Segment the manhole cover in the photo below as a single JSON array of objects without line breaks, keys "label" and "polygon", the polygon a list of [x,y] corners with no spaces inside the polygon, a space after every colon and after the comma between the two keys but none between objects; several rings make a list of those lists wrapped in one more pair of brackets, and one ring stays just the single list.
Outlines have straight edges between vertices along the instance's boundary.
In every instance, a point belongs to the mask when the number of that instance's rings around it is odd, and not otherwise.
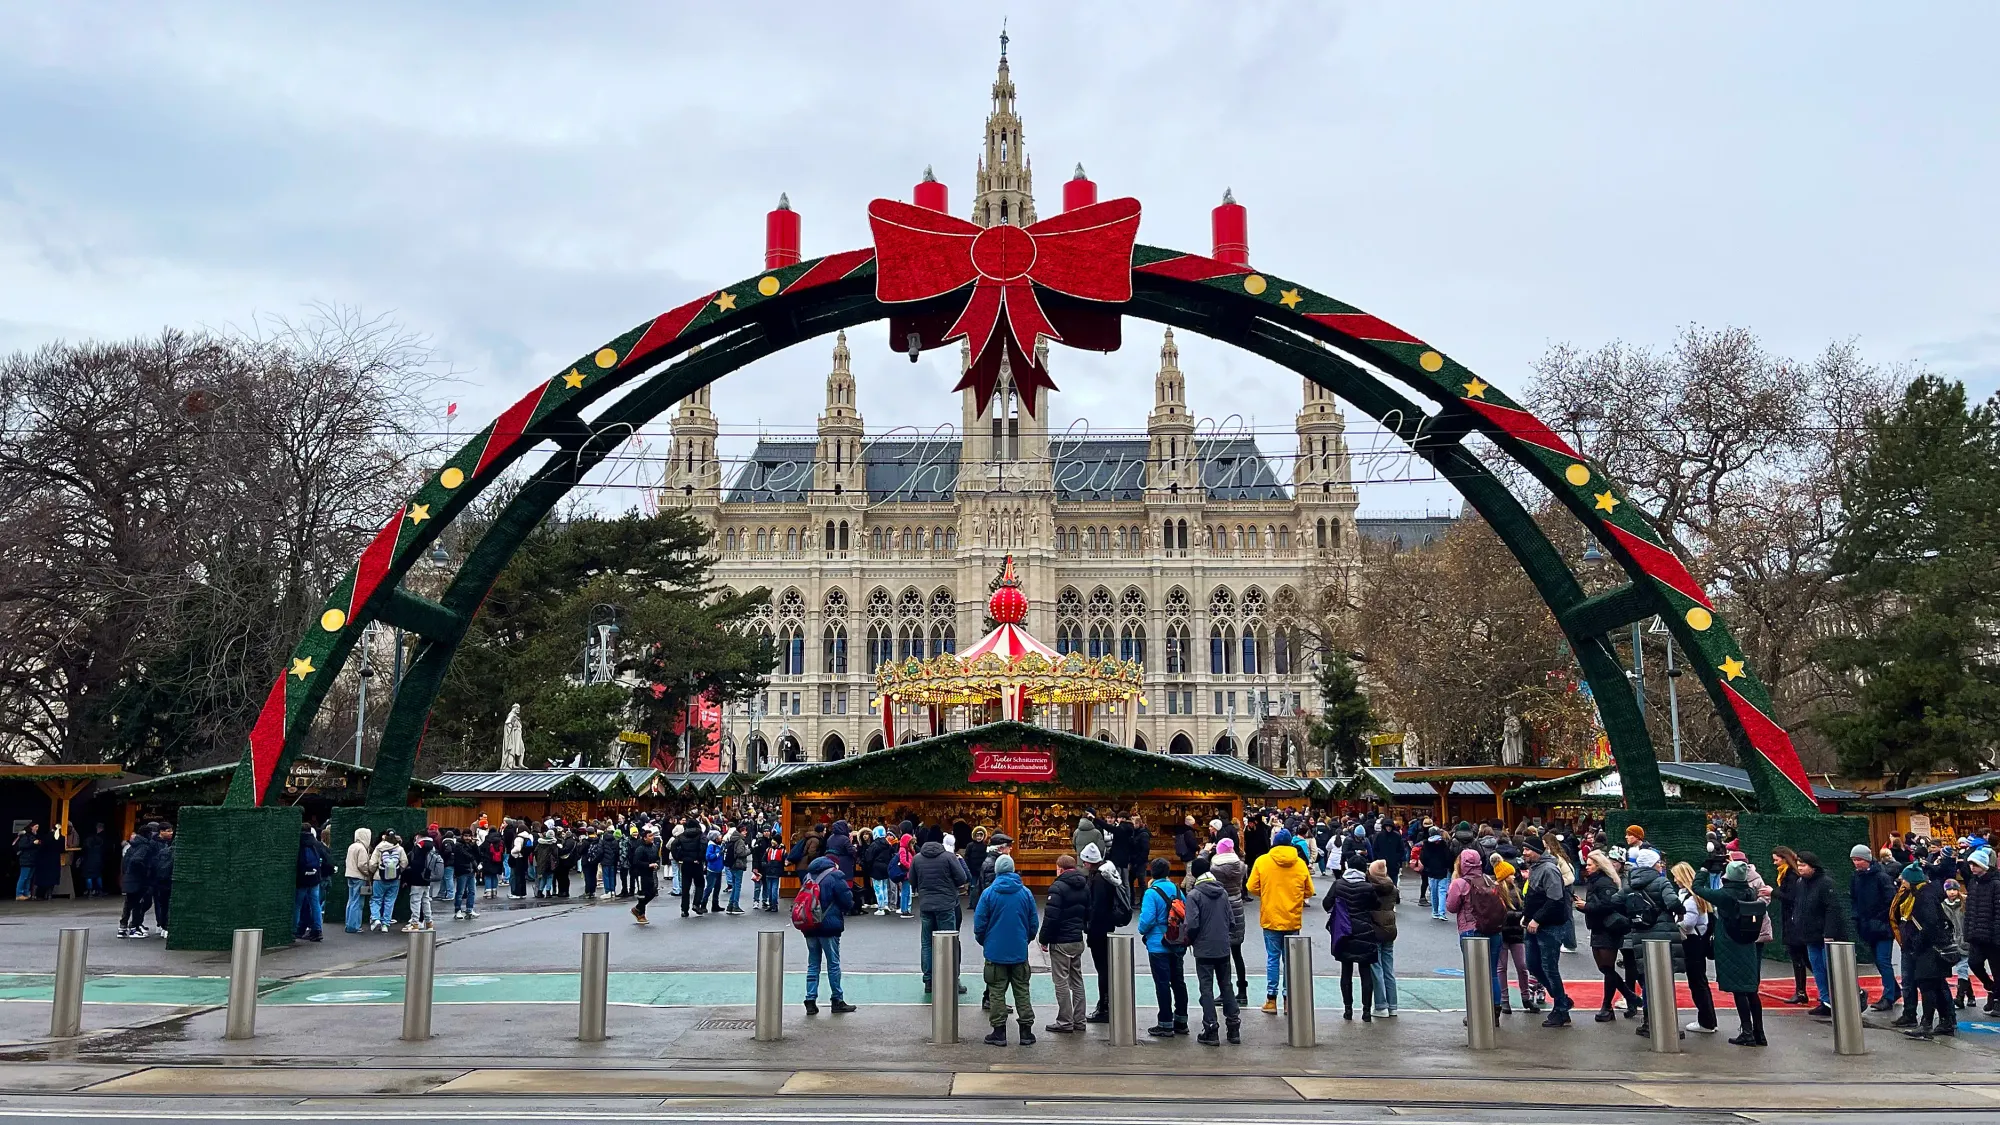
[{"label": "manhole cover", "polygon": [[698,1021],[691,1029],[699,1031],[731,1031],[754,1030],[756,1026],[755,1019],[738,1019],[711,1018]]}]

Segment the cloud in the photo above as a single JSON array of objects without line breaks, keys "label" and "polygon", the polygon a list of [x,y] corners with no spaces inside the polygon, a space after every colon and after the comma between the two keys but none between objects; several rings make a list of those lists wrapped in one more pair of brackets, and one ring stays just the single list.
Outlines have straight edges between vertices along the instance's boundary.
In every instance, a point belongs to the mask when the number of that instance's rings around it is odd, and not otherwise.
[{"label": "cloud", "polygon": [[[460,418],[480,419],[629,325],[758,268],[763,214],[784,190],[802,214],[811,255],[866,244],[865,200],[906,193],[930,163],[965,208],[993,70],[999,6],[396,5],[365,2],[323,8],[238,4],[13,6],[0,19],[0,346],[228,323],[324,301],[394,314],[465,374]],[[1015,77],[1045,213],[1079,160],[1105,190],[1145,201],[1145,242],[1205,250],[1209,210],[1227,185],[1251,210],[1252,252],[1261,267],[1342,297],[1437,342],[1502,387],[1518,386],[1549,342],[1664,341],[1688,321],[1751,325],[1775,351],[1804,355],[1856,334],[1869,355],[1899,359],[1990,331],[2000,245],[1982,188],[2000,179],[1990,121],[1992,9],[1715,9],[1692,21],[1677,11],[1567,6],[1526,9],[1186,3],[1008,6]],[[1286,451],[1300,382],[1259,359],[1182,334],[1189,395],[1198,413],[1253,417],[1268,449]],[[1155,327],[1131,323],[1115,357],[1057,351],[1057,423],[1083,417],[1099,430],[1142,427],[1159,343]],[[731,451],[744,450],[758,428],[804,432],[813,425],[830,342],[811,342],[742,372],[714,392]],[[958,421],[952,374],[936,361],[907,365],[872,327],[854,334],[860,403],[871,427]],[[1448,503],[1453,491],[1437,483],[1363,489],[1369,508]],[[1992,353],[1975,350],[1968,370],[1991,383]]]}]

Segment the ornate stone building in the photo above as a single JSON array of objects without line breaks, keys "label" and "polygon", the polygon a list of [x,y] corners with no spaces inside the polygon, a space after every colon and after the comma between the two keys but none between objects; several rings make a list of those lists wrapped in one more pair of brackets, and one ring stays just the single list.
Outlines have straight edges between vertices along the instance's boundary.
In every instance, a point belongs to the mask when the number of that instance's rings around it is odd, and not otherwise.
[{"label": "ornate stone building", "polygon": [[[816,439],[764,439],[726,482],[716,450],[718,424],[706,389],[683,401],[674,418],[662,502],[689,507],[716,530],[717,582],[735,588],[769,587],[773,596],[762,621],[780,657],[765,699],[724,713],[723,765],[751,768],[782,760],[821,760],[881,747],[883,724],[871,708],[874,668],[886,659],[953,651],[985,632],[985,602],[1005,556],[1012,554],[1030,606],[1027,629],[1060,649],[1140,660],[1147,670],[1147,700],[1132,713],[1092,712],[1087,733],[1156,752],[1233,752],[1278,771],[1300,765],[1298,710],[1318,711],[1309,662],[1296,631],[1301,604],[1329,574],[1358,565],[1356,506],[1342,415],[1331,394],[1307,382],[1296,418],[1297,453],[1286,483],[1252,437],[1204,435],[1189,411],[1177,346],[1169,329],[1159,348],[1153,405],[1143,434],[1051,439],[1045,390],[1027,411],[1003,370],[999,394],[983,405],[965,390],[957,437],[891,440],[867,435],[845,334],[835,342]],[[969,217],[980,225],[1035,222],[1032,176],[1003,45]],[[898,717],[898,738],[927,734],[923,715]],[[919,198],[944,199],[943,185],[925,182]],[[1045,720],[1066,729],[1073,717],[1062,707]]]}]

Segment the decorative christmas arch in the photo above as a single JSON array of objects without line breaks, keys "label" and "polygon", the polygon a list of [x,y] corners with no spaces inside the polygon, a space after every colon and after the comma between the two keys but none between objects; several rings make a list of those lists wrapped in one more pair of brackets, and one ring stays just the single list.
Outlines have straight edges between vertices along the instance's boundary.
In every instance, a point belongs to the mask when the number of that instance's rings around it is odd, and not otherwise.
[{"label": "decorative christmas arch", "polygon": [[[459,641],[504,565],[532,529],[587,472],[646,422],[715,378],[801,341],[867,321],[891,318],[894,340],[932,348],[963,337],[976,343],[971,380],[978,385],[1004,352],[1015,372],[1026,370],[1040,336],[1107,350],[1116,347],[1118,317],[1133,316],[1201,333],[1280,363],[1331,390],[1397,433],[1456,486],[1509,547],[1561,624],[1600,707],[1630,806],[1664,807],[1655,752],[1607,633],[1657,614],[1665,621],[1731,734],[1765,813],[1816,813],[1810,783],[1761,683],[1705,592],[1619,485],[1519,403],[1426,341],[1373,315],[1287,279],[1200,255],[1134,244],[1138,203],[1114,200],[1073,210],[1028,228],[982,228],[887,200],[871,205],[877,245],[768,270],[678,306],[607,341],[522,397],[436,470],[383,527],[339,586],[272,686],[232,781],[225,807],[259,808],[277,794],[337,671],[369,622],[381,621],[418,635],[417,653],[393,701],[369,794],[370,808],[403,805],[425,722]],[[1629,579],[1621,588],[1591,597],[1512,493],[1462,442],[1477,432],[1543,484],[1598,538]],[[425,599],[400,585],[437,535],[509,467],[545,442],[556,447],[464,558],[441,599]],[[1397,383],[1431,401],[1435,413],[1418,408]],[[591,419],[584,415],[616,391],[626,392]]]}]

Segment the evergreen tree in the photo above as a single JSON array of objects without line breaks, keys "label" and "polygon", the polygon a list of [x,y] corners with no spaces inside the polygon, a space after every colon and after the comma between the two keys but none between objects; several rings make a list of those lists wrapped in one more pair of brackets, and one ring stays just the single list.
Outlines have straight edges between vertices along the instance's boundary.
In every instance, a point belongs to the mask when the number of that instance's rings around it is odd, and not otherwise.
[{"label": "evergreen tree", "polygon": [[1322,715],[1313,725],[1310,736],[1312,744],[1320,749],[1323,761],[1341,776],[1351,776],[1366,759],[1365,740],[1377,727],[1367,696],[1360,690],[1358,674],[1345,652],[1331,651],[1326,654],[1315,674],[1317,685],[1322,701]]},{"label": "evergreen tree", "polygon": [[1843,771],[1862,776],[1888,775],[1898,787],[1939,768],[1970,772],[1986,768],[2000,739],[2000,659],[1996,659],[1996,625],[2000,625],[2000,416],[1991,402],[1969,409],[1963,385],[1927,376],[1912,382],[1899,405],[1871,414],[1865,443],[1844,481],[1842,521],[1830,569],[1842,579],[1860,635],[1828,642],[1821,652],[1829,668],[1848,675],[1852,702],[1819,722],[1838,752]]},{"label": "evergreen tree", "polygon": [[[679,745],[672,728],[692,699],[705,694],[724,704],[758,691],[775,662],[767,641],[743,628],[769,595],[765,589],[727,595],[709,585],[708,530],[681,510],[667,510],[653,516],[551,518],[535,529],[509,563],[469,629],[434,709],[423,752],[437,764],[459,767],[490,765],[498,757],[500,727],[511,704],[521,702],[529,763],[538,767],[544,759],[602,766],[612,761],[611,743],[622,728],[648,732],[656,752]],[[586,636],[608,607],[617,613],[613,683],[585,684]]]}]

